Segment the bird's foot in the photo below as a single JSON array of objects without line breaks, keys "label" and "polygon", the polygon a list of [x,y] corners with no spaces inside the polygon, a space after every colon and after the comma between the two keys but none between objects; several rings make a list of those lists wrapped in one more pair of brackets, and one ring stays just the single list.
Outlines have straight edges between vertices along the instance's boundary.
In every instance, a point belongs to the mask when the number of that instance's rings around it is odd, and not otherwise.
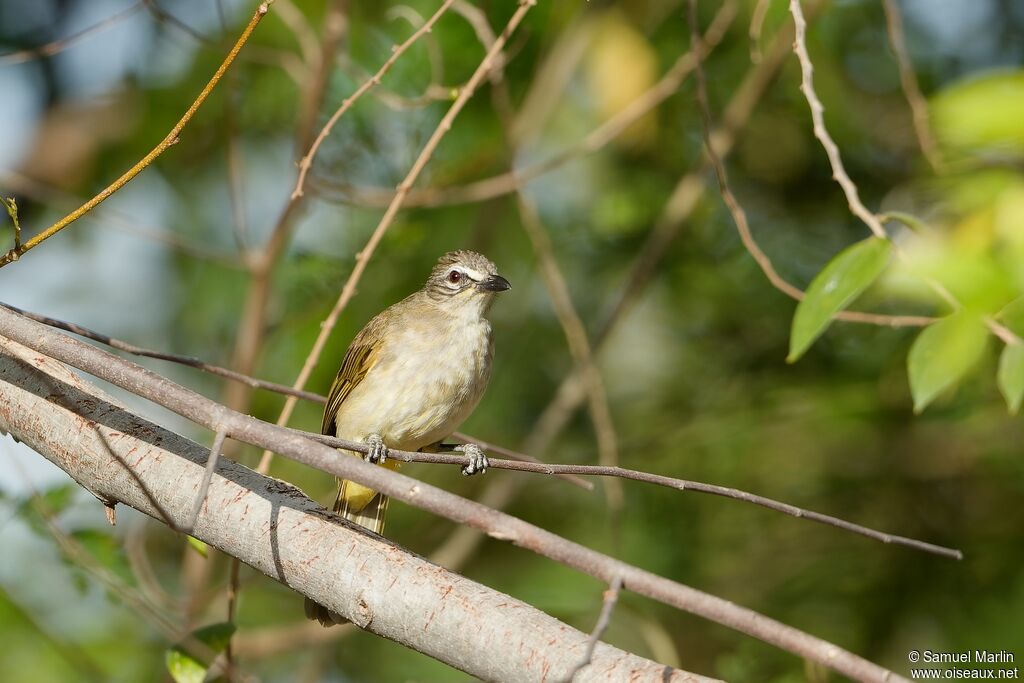
[{"label": "bird's foot", "polygon": [[456,447],[454,450],[463,453],[468,456],[470,461],[462,467],[461,471],[463,475],[468,476],[485,473],[489,465],[489,461],[479,445],[468,443]]},{"label": "bird's foot", "polygon": [[368,446],[368,450],[363,459],[373,464],[381,464],[385,463],[388,457],[388,449],[384,443],[382,437],[377,434],[370,434],[363,442]]}]

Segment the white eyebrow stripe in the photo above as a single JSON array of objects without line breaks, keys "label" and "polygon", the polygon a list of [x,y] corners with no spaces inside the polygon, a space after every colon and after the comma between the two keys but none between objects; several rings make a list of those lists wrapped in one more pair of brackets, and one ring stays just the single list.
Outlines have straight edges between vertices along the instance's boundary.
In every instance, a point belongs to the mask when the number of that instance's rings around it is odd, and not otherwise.
[{"label": "white eyebrow stripe", "polygon": [[478,271],[462,266],[458,266],[457,269],[461,271],[472,279],[477,281],[481,281],[486,279],[487,275]]}]

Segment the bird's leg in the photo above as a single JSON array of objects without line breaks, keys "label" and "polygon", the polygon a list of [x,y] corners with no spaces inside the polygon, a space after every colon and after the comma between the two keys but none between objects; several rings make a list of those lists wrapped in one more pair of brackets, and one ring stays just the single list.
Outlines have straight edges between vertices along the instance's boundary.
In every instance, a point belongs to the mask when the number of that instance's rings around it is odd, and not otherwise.
[{"label": "bird's leg", "polygon": [[488,459],[482,450],[478,445],[471,443],[467,443],[456,447],[453,450],[463,453],[469,457],[470,462],[461,468],[462,475],[469,476],[479,473],[483,474],[489,466]]},{"label": "bird's leg", "polygon": [[364,457],[365,460],[373,464],[384,464],[388,456],[388,449],[384,443],[382,437],[377,434],[371,434],[364,439],[364,443],[368,446],[368,450]]},{"label": "bird's leg", "polygon": [[424,452],[442,453],[461,452],[469,457],[470,462],[463,466],[461,470],[462,474],[466,476],[485,473],[489,466],[489,462],[486,456],[482,450],[478,445],[470,443],[458,445],[438,442],[429,446],[419,449]]}]

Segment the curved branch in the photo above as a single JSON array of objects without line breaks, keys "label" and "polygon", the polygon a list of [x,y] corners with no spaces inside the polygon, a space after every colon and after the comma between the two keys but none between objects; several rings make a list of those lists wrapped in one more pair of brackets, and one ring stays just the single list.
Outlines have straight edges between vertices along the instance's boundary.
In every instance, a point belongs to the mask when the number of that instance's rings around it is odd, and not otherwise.
[{"label": "curved branch", "polygon": [[[379,537],[344,523],[288,484],[256,473],[234,462],[220,461],[212,478],[207,497],[192,532],[196,537],[345,616],[367,630],[389,638],[484,680],[536,680],[565,677],[591,646],[589,637],[524,603],[439,567]],[[91,491],[131,506],[162,521],[157,504],[179,529],[190,522],[192,496],[202,485],[206,448],[131,413],[59,363],[12,342],[0,340],[0,427],[35,449]],[[647,680],[709,681],[703,677],[672,669],[599,642],[592,659],[576,680],[624,680],[637,675]],[[131,475],[120,463],[130,462]]]},{"label": "curved branch", "polygon": [[[620,575],[626,589],[729,627],[797,655],[816,662],[856,680],[884,682],[905,679],[842,648],[729,601],[657,575],[598,552],[499,511],[390,470],[370,464],[357,457],[340,457],[335,449],[232,410],[133,363],[56,332],[0,306],[0,332],[9,339],[103,379],[214,431],[222,429],[228,437],[276,452],[295,461],[372,488],[392,498],[485,532],[493,538],[508,541],[609,583]],[[321,597],[329,585],[347,586],[353,591],[378,589],[379,585],[369,576],[366,583],[352,584],[353,574],[316,571],[315,576],[295,585],[301,591]],[[366,610],[330,596],[325,605],[360,625],[373,626],[373,609]],[[301,520],[294,521],[287,538],[279,521],[260,525],[261,533],[278,539],[279,549],[305,530]],[[257,558],[259,567],[287,579],[295,564],[283,565],[281,555]],[[209,501],[196,524],[200,539],[209,532],[203,514],[230,506],[230,500]],[[246,538],[233,526],[229,539],[217,538],[227,554],[242,552],[237,543]],[[100,478],[99,486],[118,473],[89,469],[88,476]],[[337,548],[338,541],[323,540],[316,548]],[[150,510],[152,504],[144,498],[132,500]],[[292,487],[279,482],[274,486],[279,493]],[[174,486],[171,496],[188,492]],[[379,607],[387,611],[391,605],[385,600]],[[204,448],[199,459],[206,461]],[[186,506],[192,500],[185,494]],[[436,605],[437,594],[429,604]],[[395,618],[406,620],[405,613]],[[438,611],[439,619],[447,611]],[[386,633],[398,637],[403,633]]]},{"label": "curved branch", "polygon": [[267,0],[259,5],[243,32],[209,81],[181,118],[162,141],[144,157],[110,185],[83,205],[29,240],[0,256],[0,267],[16,261],[25,253],[40,244],[83,216],[123,187],[169,148],[178,142],[179,135],[211,93],[246,43],[256,27],[269,10],[269,5],[274,0]]},{"label": "curved branch", "polygon": [[[804,518],[865,536],[888,544],[899,545],[955,559],[962,559],[962,551],[875,530],[841,519],[733,488],[676,478],[619,467],[544,463],[529,455],[508,449],[457,432],[452,436],[459,441],[478,444],[483,450],[504,455],[510,459],[488,458],[491,468],[559,476],[589,491],[593,488],[589,481],[580,479],[578,475],[622,478],[685,491],[701,492],[747,502],[800,518]],[[5,307],[37,322],[68,331],[134,354],[177,362],[268,390],[285,393],[323,404],[326,397],[312,392],[298,391],[208,364],[191,357],[150,351],[70,323],[27,312],[0,302],[0,307]],[[403,461],[464,466],[469,463],[468,456],[457,454],[426,453],[391,450],[392,457]],[[366,444],[284,427],[290,431],[336,448],[365,452]]]}]

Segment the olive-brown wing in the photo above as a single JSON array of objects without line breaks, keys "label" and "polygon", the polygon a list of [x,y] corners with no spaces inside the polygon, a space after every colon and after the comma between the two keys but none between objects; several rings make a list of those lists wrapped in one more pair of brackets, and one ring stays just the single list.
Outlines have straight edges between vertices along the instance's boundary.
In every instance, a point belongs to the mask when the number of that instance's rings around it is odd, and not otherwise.
[{"label": "olive-brown wing", "polygon": [[381,337],[373,333],[378,329],[373,320],[357,335],[347,350],[340,369],[329,392],[322,423],[322,434],[336,436],[336,425],[335,420],[339,409],[345,400],[366,376],[378,361],[380,357]]}]

